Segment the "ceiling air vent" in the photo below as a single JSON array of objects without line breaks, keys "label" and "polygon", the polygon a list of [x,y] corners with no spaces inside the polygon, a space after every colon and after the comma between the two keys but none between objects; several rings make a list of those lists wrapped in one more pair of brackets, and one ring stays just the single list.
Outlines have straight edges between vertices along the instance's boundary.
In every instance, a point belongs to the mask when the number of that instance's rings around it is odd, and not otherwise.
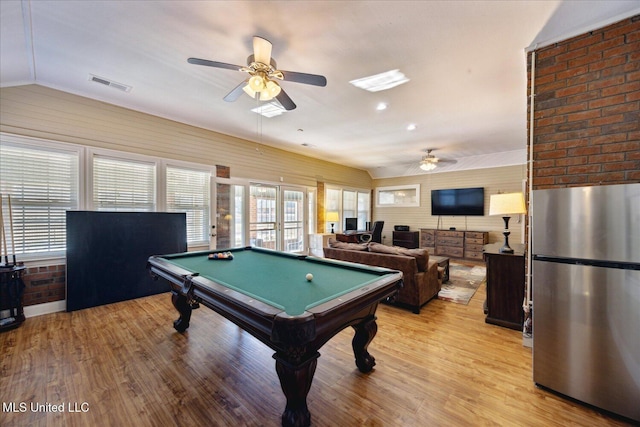
[{"label": "ceiling air vent", "polygon": [[107,79],[89,74],[89,80],[93,82],[114,88],[127,93],[131,91],[133,87],[124,84],[115,82]]}]

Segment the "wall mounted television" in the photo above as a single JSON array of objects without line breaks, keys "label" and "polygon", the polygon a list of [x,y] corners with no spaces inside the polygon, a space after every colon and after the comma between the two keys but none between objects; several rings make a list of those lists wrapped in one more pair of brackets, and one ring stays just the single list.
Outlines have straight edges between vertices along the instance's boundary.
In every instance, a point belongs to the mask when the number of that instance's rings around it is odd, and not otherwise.
[{"label": "wall mounted television", "polygon": [[478,187],[476,188],[444,189],[431,191],[431,213],[435,216],[484,216],[484,187]]}]

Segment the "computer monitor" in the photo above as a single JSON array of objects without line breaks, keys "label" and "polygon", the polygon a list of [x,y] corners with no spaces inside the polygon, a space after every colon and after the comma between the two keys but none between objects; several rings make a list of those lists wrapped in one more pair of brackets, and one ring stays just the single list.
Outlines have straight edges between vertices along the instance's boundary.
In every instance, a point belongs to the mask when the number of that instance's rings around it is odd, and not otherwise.
[{"label": "computer monitor", "polygon": [[345,231],[353,230],[357,230],[357,218],[345,218]]}]

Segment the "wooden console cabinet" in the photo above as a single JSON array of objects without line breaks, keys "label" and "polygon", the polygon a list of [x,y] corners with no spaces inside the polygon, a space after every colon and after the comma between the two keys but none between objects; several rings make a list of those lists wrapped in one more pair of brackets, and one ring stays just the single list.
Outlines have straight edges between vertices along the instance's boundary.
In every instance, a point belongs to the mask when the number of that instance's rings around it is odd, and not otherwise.
[{"label": "wooden console cabinet", "polygon": [[453,258],[483,260],[483,246],[488,243],[488,232],[427,229],[420,229],[420,247],[426,248],[435,255]]},{"label": "wooden console cabinet", "polygon": [[419,231],[393,231],[393,246],[399,246],[411,249],[418,248],[419,246]]},{"label": "wooden console cabinet", "polygon": [[517,330],[522,330],[524,315],[522,306],[525,292],[525,268],[524,245],[519,244],[511,245],[514,250],[514,254],[499,253],[503,243],[495,243],[484,246],[484,257],[486,264],[487,279],[486,284],[486,293],[485,322]]}]

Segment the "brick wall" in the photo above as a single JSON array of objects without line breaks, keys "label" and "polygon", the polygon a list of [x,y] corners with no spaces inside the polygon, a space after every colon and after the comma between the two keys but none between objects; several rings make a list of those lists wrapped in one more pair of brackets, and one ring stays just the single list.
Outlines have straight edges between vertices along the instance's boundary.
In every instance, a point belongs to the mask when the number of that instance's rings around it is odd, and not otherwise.
[{"label": "brick wall", "polygon": [[[609,26],[536,50],[535,77],[533,161],[533,189],[640,182],[640,14]],[[531,92],[531,52],[528,56],[528,92]]]},{"label": "brick wall", "polygon": [[23,305],[26,306],[63,300],[67,297],[65,293],[66,267],[63,263],[63,265],[57,265],[37,267],[28,267],[22,276],[25,286],[23,297]]}]

